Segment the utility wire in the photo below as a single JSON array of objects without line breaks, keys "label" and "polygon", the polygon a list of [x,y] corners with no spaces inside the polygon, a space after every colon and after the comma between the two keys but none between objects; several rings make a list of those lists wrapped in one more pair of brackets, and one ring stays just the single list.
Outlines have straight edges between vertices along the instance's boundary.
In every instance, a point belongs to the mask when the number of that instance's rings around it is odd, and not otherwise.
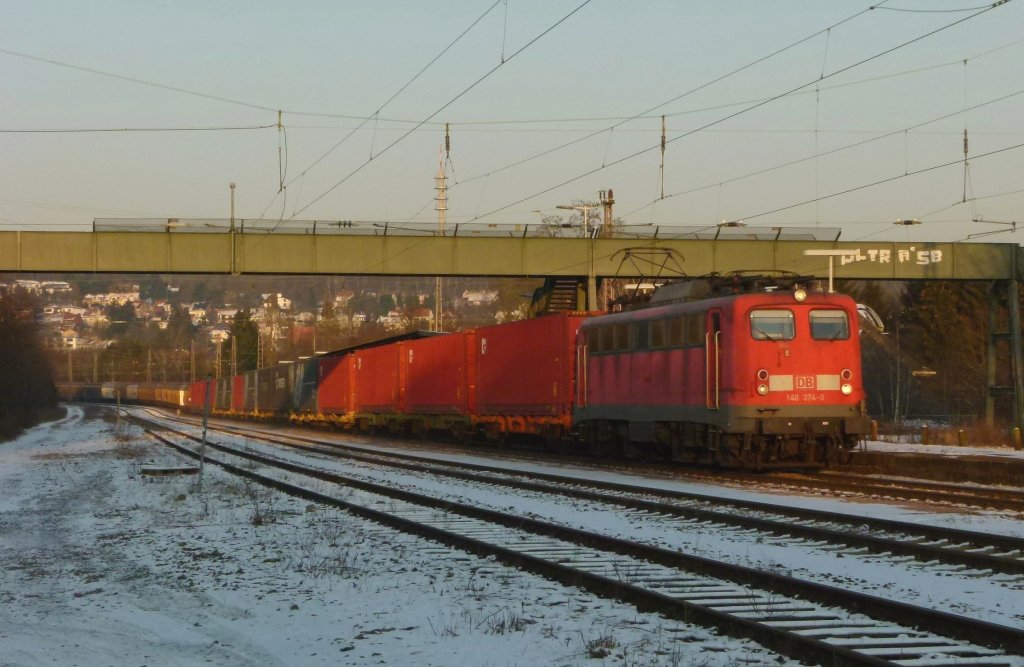
[{"label": "utility wire", "polygon": [[[382,110],[403,92],[489,14],[502,0],[495,0],[485,11],[427,63],[376,109],[374,113],[362,118],[360,123],[346,134],[337,142],[304,169],[294,178],[286,183],[282,182],[282,186],[270,201],[263,209],[265,213],[287,187],[304,178],[306,174],[346,142],[357,132],[363,128],[370,120],[374,120],[374,135],[376,135],[377,125],[381,120],[380,115]],[[293,211],[292,218],[300,211]],[[371,148],[371,160],[373,159],[372,146]],[[282,208],[282,220],[284,214]]]},{"label": "utility wire", "polygon": [[[993,5],[981,5],[967,8],[941,9],[919,9],[892,7],[885,7],[879,6],[874,8],[883,9],[890,11],[914,13],[954,13],[974,11],[988,7]],[[996,3],[997,5],[1003,3]]]},{"label": "utility wire", "polygon": [[[697,192],[792,166],[820,157],[827,156],[891,137],[953,117],[985,106],[1003,101],[1024,94],[1024,88],[1015,92],[948,113],[913,125],[832,149],[825,152],[788,161],[760,169],[715,183],[676,192],[666,195],[663,199],[667,199]],[[655,204],[659,200],[654,200],[620,216],[626,218]],[[961,135],[960,131],[947,133]]]},{"label": "utility wire", "polygon": [[244,131],[268,129],[276,127],[275,123],[270,125],[210,127],[147,127],[125,128],[57,128],[53,129],[43,128],[15,129],[0,129],[0,133],[11,134],[58,133],[147,133],[170,132],[203,132],[226,131]]},{"label": "utility wire", "polygon": [[200,92],[138,78],[113,73],[93,68],[82,66],[12,50],[0,48],[0,53],[26,59],[124,81],[179,93],[259,110],[276,112],[276,109],[229,98]]},{"label": "utility wire", "polygon": [[467,183],[481,178],[490,176],[551,154],[555,153],[599,135],[609,132],[628,122],[645,117],[649,114],[667,105],[671,104],[724,80],[734,75],[759,64],[831,30],[860,16],[870,11],[873,7],[869,7],[821,30],[815,32],[787,45],[695,87],[670,99],[649,108],[639,113],[619,121],[609,127],[602,128],[586,135],[526,158],[514,162],[490,171],[464,180],[456,185]]},{"label": "utility wire", "polygon": [[456,44],[497,6],[503,0],[497,0],[489,7],[451,42],[435,56],[394,93],[376,109],[374,113],[362,119],[362,122],[307,167],[294,179],[289,184],[300,178],[344,143],[356,132],[372,119],[380,122],[380,112],[404,91]]},{"label": "utility wire", "polygon": [[[293,109],[282,109],[205,93],[184,88],[64,62],[31,54],[0,48],[0,54],[13,56],[137,84],[263,111],[276,113],[280,110],[284,113],[297,116],[331,118],[362,121],[366,119],[365,115],[346,114]],[[573,118],[529,119],[512,120],[506,119],[459,122],[461,126],[470,125],[544,123],[587,121],[619,121],[624,117],[578,117]],[[833,86],[820,88],[826,90],[922,71],[929,69],[962,64],[963,58],[949,63],[945,63]],[[666,114],[672,116],[699,112],[748,103],[756,100],[749,100],[745,102],[735,102],[717,106]],[[409,119],[379,117],[380,122],[422,125],[426,124],[443,125],[443,123],[423,123],[417,120]],[[1013,46],[1024,40],[1017,40],[971,57],[973,59]],[[661,114],[646,116],[641,114],[630,118],[636,119],[649,118],[660,118]],[[880,4],[873,9],[887,9]]]},{"label": "utility wire", "polygon": [[[804,205],[832,198],[917,175],[956,165],[962,165],[962,158],[952,161],[938,164],[868,183],[846,189],[800,202],[737,218],[745,221],[798,207]],[[988,157],[1024,147],[1024,142],[1015,145],[1009,146],[973,156],[972,161]]]},{"label": "utility wire", "polygon": [[434,117],[454,103],[498,70],[552,31],[589,4],[592,0],[585,0],[567,14],[532,39],[488,71],[424,119],[393,142],[385,147],[374,156],[364,162],[336,183],[302,207],[298,209],[292,217],[305,210],[339,187],[375,159],[388,151]]},{"label": "utility wire", "polygon": [[[777,100],[783,98],[814,84],[819,81],[833,77],[951,28],[977,17],[1010,0],[1000,0],[980,11],[930,31],[865,58],[784,92],[708,123],[670,139],[667,143],[671,143],[736,117]],[[601,166],[590,170],[554,185],[483,214],[474,219],[480,219],[530,200],[619,164],[660,148],[660,143],[645,148]]]}]

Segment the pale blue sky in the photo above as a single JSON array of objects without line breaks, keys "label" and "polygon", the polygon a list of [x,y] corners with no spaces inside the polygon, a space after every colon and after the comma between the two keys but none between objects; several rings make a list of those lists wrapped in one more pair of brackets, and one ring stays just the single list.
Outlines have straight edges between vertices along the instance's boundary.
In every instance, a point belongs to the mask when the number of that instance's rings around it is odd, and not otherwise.
[{"label": "pale blue sky", "polygon": [[[433,221],[433,181],[445,122],[452,123],[453,141],[449,222],[534,222],[560,204],[596,199],[598,189],[614,188],[618,213],[633,225],[713,225],[722,220],[745,219],[749,225],[843,227],[843,240],[955,240],[1004,227],[971,220],[1024,221],[1024,147],[971,161],[967,203],[963,203],[963,166],[941,168],[773,214],[758,214],[962,158],[965,123],[973,156],[1024,143],[1024,93],[962,114],[961,109],[1024,91],[1024,0],[1017,0],[833,77],[835,71],[975,13],[946,11],[980,6],[970,0],[892,0],[745,71],[650,113],[669,117],[665,193],[672,196],[658,202],[658,150],[599,169],[659,142],[660,118],[640,118],[520,166],[478,177],[620,122],[869,8],[873,3],[841,0],[590,2],[433,118],[329,192],[325,192],[416,125],[434,112],[581,4],[582,0],[510,0],[498,2],[458,43],[351,138],[310,167],[491,6],[494,1],[422,2],[104,1],[0,0],[0,228],[34,229],[86,227],[96,217],[228,217],[228,182],[236,182],[237,217]],[[179,128],[273,125],[281,108],[287,133],[287,198],[278,195],[278,130],[142,133],[11,133],[28,129]],[[679,136],[824,76],[821,83],[687,136]],[[236,104],[42,62],[46,60],[241,102]],[[813,159],[816,154],[892,132],[893,136]],[[737,181],[749,173],[801,158],[812,159]],[[919,217],[921,226],[895,227],[892,220]],[[1018,234],[998,234],[985,240],[1013,243]],[[902,131],[950,113],[950,119]]]}]

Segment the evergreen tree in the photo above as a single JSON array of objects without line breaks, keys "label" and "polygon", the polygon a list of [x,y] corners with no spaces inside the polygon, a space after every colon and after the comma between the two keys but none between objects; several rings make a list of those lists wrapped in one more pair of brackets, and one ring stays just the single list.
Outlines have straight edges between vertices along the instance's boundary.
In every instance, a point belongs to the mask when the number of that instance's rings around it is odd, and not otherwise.
[{"label": "evergreen tree", "polygon": [[337,316],[332,302],[328,299],[323,304],[320,321],[316,323],[316,346],[318,350],[335,350],[344,347],[346,343],[346,333]]},{"label": "evergreen tree", "polygon": [[168,325],[166,330],[168,339],[172,348],[188,348],[195,333],[195,328],[192,323],[189,313],[182,305],[174,305],[168,318]]},{"label": "evergreen tree", "polygon": [[46,359],[40,334],[34,319],[39,310],[38,303],[28,294],[19,290],[10,295],[0,296],[0,440],[16,437],[23,429],[40,422],[56,404],[56,392],[53,382],[52,370]]},{"label": "evergreen tree", "polygon": [[232,353],[232,345],[238,346],[235,358],[237,364],[237,372],[241,373],[256,369],[258,358],[259,332],[257,324],[251,319],[251,310],[243,309],[235,313],[230,330],[231,336],[226,349],[228,355]]},{"label": "evergreen tree", "polygon": [[111,336],[120,337],[126,335],[137,321],[135,310],[134,306],[130,302],[123,304],[115,304],[106,307],[105,313],[110,323],[108,332]]}]

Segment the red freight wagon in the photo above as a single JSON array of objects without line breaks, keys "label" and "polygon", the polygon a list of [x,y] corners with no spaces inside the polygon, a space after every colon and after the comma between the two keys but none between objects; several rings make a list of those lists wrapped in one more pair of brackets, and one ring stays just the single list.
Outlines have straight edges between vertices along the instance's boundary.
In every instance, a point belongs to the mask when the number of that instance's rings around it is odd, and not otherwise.
[{"label": "red freight wagon", "polygon": [[236,414],[244,412],[245,402],[245,379],[243,375],[236,375],[231,378],[232,387],[231,396],[231,410]]},{"label": "red freight wagon", "polygon": [[355,355],[350,354],[337,356],[328,356],[320,358],[318,362],[318,376],[317,409],[320,414],[329,415],[346,415],[354,411],[353,396],[354,385],[353,380]]},{"label": "red freight wagon", "polygon": [[578,330],[586,317],[558,314],[475,330],[475,385],[474,396],[476,420],[490,433],[499,432],[539,433],[556,438],[571,429],[575,370],[575,347]]},{"label": "red freight wagon", "polygon": [[469,384],[469,345],[472,345],[472,333],[458,332],[435,336],[401,343],[402,385],[404,392],[403,409],[410,414],[465,415],[468,410]]},{"label": "red freight wagon", "polygon": [[354,353],[355,375],[354,412],[359,413],[388,413],[395,414],[401,412],[399,381],[399,354],[400,346],[395,344],[360,349]]},{"label": "red freight wagon", "polygon": [[[206,393],[206,388],[209,381],[194,381],[189,386],[189,406],[192,411],[200,413],[204,411],[204,404]],[[210,401],[212,405],[212,396],[210,396]]]}]

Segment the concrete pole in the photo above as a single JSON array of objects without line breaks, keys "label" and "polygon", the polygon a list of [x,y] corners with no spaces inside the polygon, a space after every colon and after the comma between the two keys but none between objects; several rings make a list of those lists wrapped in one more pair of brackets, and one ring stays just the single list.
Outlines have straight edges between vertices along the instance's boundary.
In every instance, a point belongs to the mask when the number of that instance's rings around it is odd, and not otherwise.
[{"label": "concrete pole", "polygon": [[202,434],[200,450],[200,457],[198,486],[200,491],[202,490],[203,473],[205,457],[205,449],[207,438],[207,430],[210,400],[210,392],[213,382],[208,375],[204,391],[204,406],[202,428]]},{"label": "concrete pole", "polygon": [[991,428],[995,426],[995,398],[994,389],[996,385],[996,368],[997,358],[996,341],[997,313],[998,306],[997,281],[992,281],[989,285],[987,292],[988,302],[988,323],[986,343],[986,381],[987,389],[985,405],[985,425]]},{"label": "concrete pole", "polygon": [[234,233],[235,229],[235,192],[236,184],[233,182],[229,183],[230,195],[230,232]]}]

